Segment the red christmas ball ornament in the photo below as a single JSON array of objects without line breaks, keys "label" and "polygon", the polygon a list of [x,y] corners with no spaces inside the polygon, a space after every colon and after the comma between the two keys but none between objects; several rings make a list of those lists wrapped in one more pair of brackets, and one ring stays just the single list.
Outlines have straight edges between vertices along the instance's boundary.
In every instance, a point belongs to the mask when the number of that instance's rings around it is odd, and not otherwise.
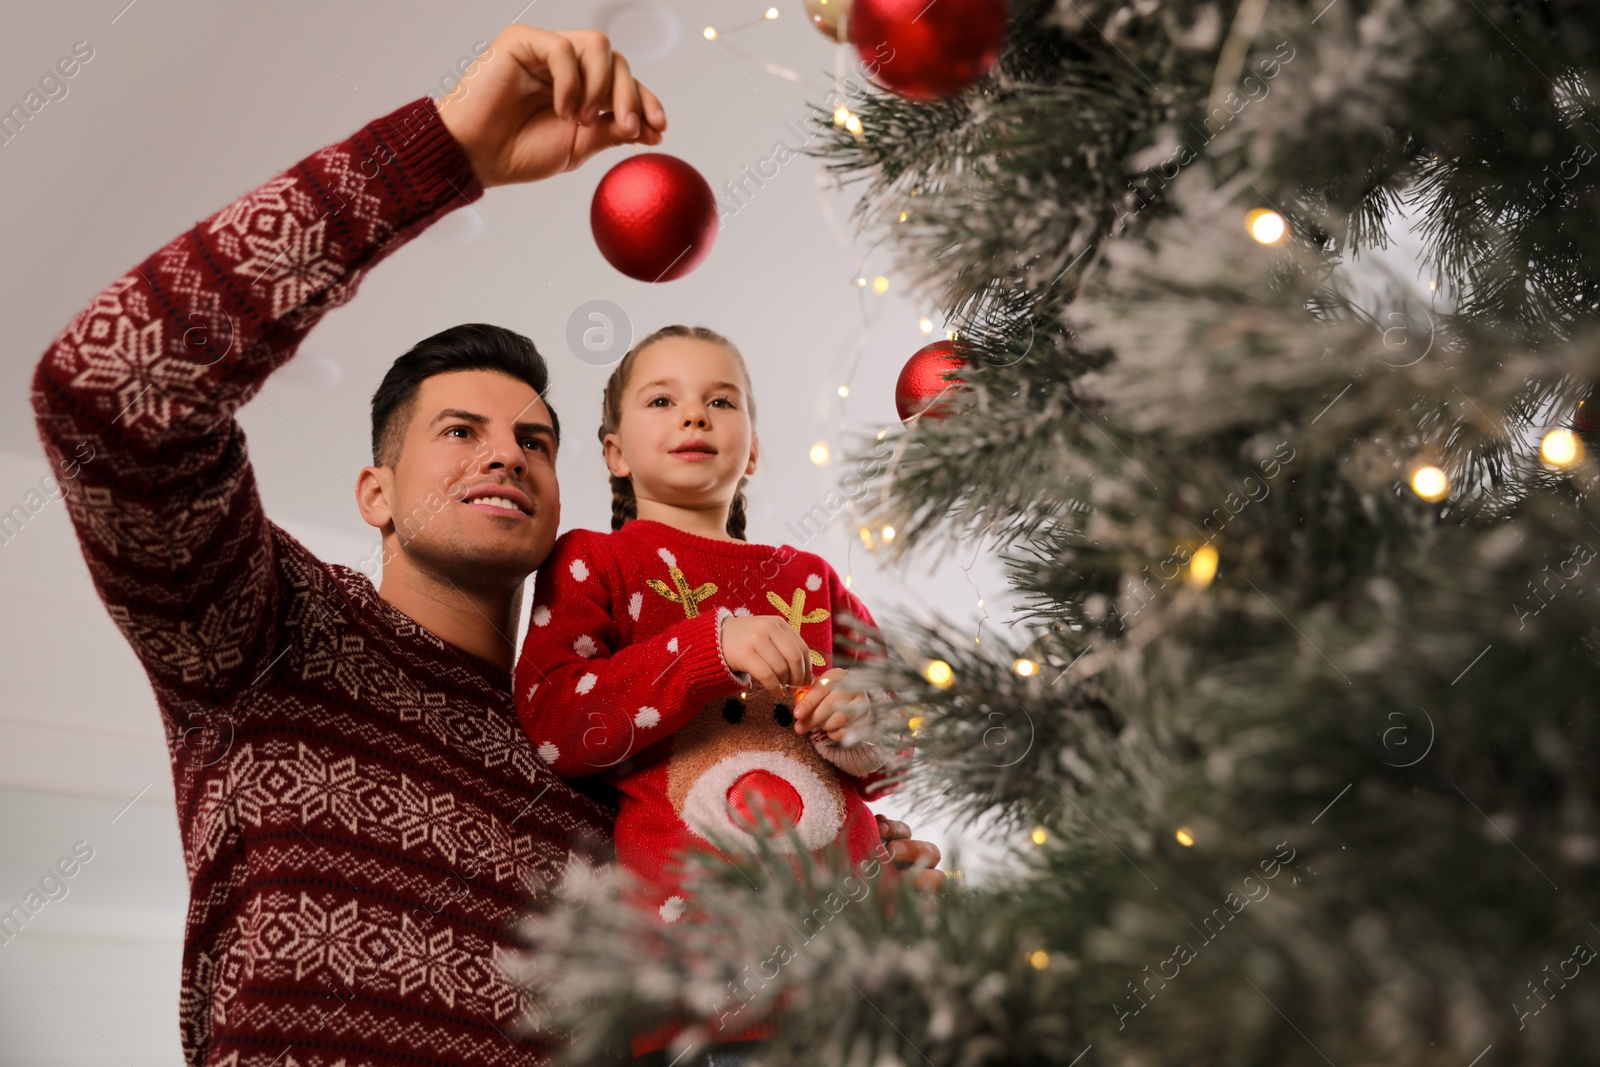
[{"label": "red christmas ball ornament", "polygon": [[1600,386],[1591,389],[1574,414],[1571,429],[1592,448],[1600,443],[1597,439],[1600,435]]},{"label": "red christmas ball ornament", "polygon": [[848,38],[856,47],[867,74],[898,95],[913,100],[927,101],[945,98],[959,92],[981,79],[998,61],[1006,36],[1009,0],[939,0],[931,5],[925,0],[851,0],[848,16]]},{"label": "red christmas ball ornament", "polygon": [[946,340],[930,344],[917,351],[903,368],[896,383],[895,400],[898,413],[903,422],[908,424],[915,418],[944,418],[954,411],[953,396],[965,383],[963,379],[944,376],[948,373],[958,371],[968,363],[956,342]]},{"label": "red christmas ball ornament", "polygon": [[646,282],[669,281],[686,275],[702,262],[711,249],[718,230],[716,203],[710,185],[694,167],[675,157],[661,153],[641,153],[619,163],[608,171],[597,186],[591,205],[591,227],[597,247],[608,262],[625,275]]}]

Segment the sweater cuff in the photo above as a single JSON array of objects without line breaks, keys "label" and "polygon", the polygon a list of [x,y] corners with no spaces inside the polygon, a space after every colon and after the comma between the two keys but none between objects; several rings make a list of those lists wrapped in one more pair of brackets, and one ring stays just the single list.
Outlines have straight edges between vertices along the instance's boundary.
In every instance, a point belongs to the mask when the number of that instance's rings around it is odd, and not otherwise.
[{"label": "sweater cuff", "polygon": [[847,775],[858,777],[882,768],[887,764],[888,758],[880,746],[870,741],[863,741],[847,746],[835,742],[822,730],[813,731],[810,740],[817,754]]},{"label": "sweater cuff", "polygon": [[486,191],[461,147],[443,123],[433,97],[423,96],[370,123],[357,140],[372,143],[370,155],[360,164],[362,176],[376,178],[384,171],[392,172],[391,180],[403,188],[411,202],[401,227],[414,226],[420,231],[447,212],[479,200]]},{"label": "sweater cuff", "polygon": [[682,666],[690,672],[688,685],[691,691],[707,700],[735,689],[747,690],[754,682],[747,672],[735,672],[727,664],[723,654],[721,633],[723,620],[732,616],[702,616],[711,633],[704,633],[704,626],[684,648]]}]

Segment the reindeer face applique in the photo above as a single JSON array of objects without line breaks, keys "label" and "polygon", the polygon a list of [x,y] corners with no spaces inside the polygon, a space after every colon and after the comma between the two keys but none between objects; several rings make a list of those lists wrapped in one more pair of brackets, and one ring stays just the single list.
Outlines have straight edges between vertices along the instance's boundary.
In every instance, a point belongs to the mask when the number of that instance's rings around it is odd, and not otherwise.
[{"label": "reindeer face applique", "polygon": [[[843,825],[846,801],[834,770],[816,752],[807,738],[793,732],[792,704],[776,700],[763,689],[751,689],[745,697],[711,702],[673,736],[668,772],[668,796],[675,812],[696,836],[755,848],[755,833],[773,833],[768,839],[776,852],[795,851],[786,829],[793,828],[803,847],[814,852],[834,842]],[[778,828],[760,827],[754,816],[759,811]]]},{"label": "reindeer face applique", "polygon": [[[775,851],[795,851],[786,831],[793,829],[804,847],[814,852],[834,843],[843,825],[847,802],[835,772],[806,739],[793,732],[793,705],[773,698],[765,689],[753,688],[743,696],[712,701],[672,736],[667,789],[671,807],[692,833],[714,845],[720,841],[754,849],[756,832],[768,836]],[[716,583],[691,584],[670,550],[658,547],[657,554],[668,567],[670,583],[654,577],[645,583],[652,591],[682,608],[686,619],[699,616],[703,603],[718,592]],[[805,609],[807,590],[796,588],[788,599],[769,591],[766,597],[798,635],[805,624],[826,621],[831,615],[827,608]],[[811,664],[825,666],[825,657],[808,646]],[[813,575],[806,588],[814,592],[820,587],[820,577]]]}]

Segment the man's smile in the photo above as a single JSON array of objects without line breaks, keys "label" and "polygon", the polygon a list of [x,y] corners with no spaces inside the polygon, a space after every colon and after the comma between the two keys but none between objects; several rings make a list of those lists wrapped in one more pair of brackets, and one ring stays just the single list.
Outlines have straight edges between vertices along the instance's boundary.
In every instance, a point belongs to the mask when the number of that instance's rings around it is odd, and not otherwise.
[{"label": "man's smile", "polygon": [[529,518],[533,513],[533,504],[526,494],[512,487],[496,483],[486,483],[469,489],[462,497],[461,503],[487,513],[510,517]]}]

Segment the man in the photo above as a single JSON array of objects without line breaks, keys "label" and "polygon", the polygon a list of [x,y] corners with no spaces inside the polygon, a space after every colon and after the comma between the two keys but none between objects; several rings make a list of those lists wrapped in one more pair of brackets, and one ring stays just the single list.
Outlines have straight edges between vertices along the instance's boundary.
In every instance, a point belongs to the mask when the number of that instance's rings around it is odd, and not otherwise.
[{"label": "man", "polygon": [[[435,221],[494,187],[570,171],[607,146],[660,143],[666,114],[598,32],[553,33],[513,24],[448,99],[415,101],[314,154],[168,244],[94,299],[54,342],[35,372],[33,402],[50,462],[77,468],[67,505],[97,590],[151,677],[167,732],[191,894],[183,959],[181,1038],[190,1065],[310,1067],[537,1063],[549,1050],[511,1035],[524,1005],[495,965],[512,921],[578,851],[607,841],[614,812],[595,786],[558,780],[529,747],[515,717],[509,681],[521,587],[551,547],[559,519],[556,416],[542,399],[546,368],[525,338],[491,327],[461,326],[421,342],[392,368],[373,400],[374,465],[361,471],[356,498],[364,519],[384,532],[382,588],[354,569],[323,564],[264,515],[235,414],[327,311],[351,300],[364,273]],[[901,866],[932,866],[938,852],[895,823],[882,830]]]}]

